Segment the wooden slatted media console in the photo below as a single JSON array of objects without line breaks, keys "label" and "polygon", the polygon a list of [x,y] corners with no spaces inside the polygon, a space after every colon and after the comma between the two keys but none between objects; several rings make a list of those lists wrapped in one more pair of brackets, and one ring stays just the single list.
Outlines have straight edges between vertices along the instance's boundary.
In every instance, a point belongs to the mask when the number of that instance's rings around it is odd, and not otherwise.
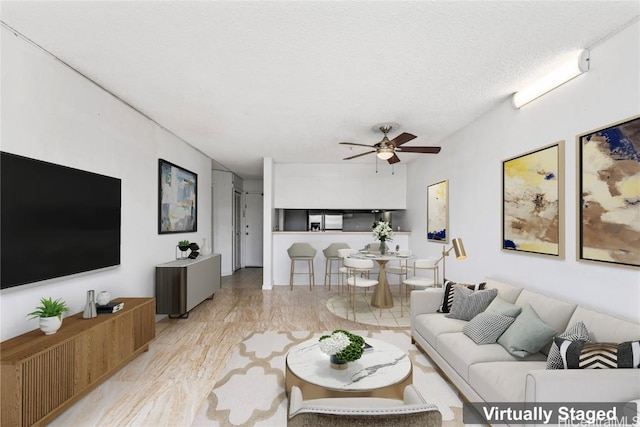
[{"label": "wooden slatted media console", "polygon": [[59,331],[55,334],[47,336],[38,329],[0,343],[1,377],[1,426],[20,426],[44,425],[60,413],[141,353],[148,350],[150,341],[155,337],[155,318],[156,306],[154,298],[118,298],[114,300],[124,301],[124,309],[112,314],[101,314],[91,319],[83,319],[81,313],[65,318]]}]

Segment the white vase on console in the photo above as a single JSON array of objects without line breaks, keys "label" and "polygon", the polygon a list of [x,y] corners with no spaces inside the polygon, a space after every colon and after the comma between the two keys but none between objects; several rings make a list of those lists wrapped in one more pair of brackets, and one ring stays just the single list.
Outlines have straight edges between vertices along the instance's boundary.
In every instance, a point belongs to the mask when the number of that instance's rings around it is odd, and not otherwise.
[{"label": "white vase on console", "polygon": [[207,255],[211,254],[212,251],[210,241],[208,238],[203,238],[203,241],[202,246],[200,252],[203,255]]}]

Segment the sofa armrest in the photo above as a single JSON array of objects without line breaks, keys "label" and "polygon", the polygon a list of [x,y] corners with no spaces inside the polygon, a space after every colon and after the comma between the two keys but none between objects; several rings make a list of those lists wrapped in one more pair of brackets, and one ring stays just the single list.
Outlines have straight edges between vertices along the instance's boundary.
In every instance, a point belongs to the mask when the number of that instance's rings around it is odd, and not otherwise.
[{"label": "sofa armrest", "polygon": [[636,369],[571,369],[567,370],[534,370],[529,372],[526,378],[525,393],[525,402],[617,402],[628,402],[638,398],[640,394],[640,370]]},{"label": "sofa armrest", "polygon": [[444,294],[444,289],[440,288],[428,288],[424,290],[411,291],[411,314],[412,318],[420,314],[435,313],[441,305]]}]

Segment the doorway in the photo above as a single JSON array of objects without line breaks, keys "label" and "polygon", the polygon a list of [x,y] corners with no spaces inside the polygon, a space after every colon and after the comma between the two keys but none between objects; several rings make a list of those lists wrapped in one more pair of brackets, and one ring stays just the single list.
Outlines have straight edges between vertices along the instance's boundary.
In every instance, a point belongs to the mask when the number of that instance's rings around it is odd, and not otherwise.
[{"label": "doorway", "polygon": [[247,192],[245,195],[245,240],[244,245],[245,251],[245,260],[244,265],[247,267],[263,267],[263,193],[251,193]]},{"label": "doorway", "polygon": [[234,190],[233,219],[233,246],[232,250],[233,254],[233,258],[232,263],[233,267],[233,271],[239,270],[241,268],[242,240],[241,236],[242,216],[241,201],[242,197],[240,192]]}]

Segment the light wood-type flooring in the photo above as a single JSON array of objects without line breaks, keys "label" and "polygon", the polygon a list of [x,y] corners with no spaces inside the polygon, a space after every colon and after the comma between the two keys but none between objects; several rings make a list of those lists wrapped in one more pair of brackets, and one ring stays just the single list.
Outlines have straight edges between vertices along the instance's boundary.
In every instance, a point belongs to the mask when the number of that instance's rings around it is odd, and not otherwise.
[{"label": "light wood-type flooring", "polygon": [[323,284],[318,284],[310,291],[308,286],[294,286],[293,291],[287,286],[277,286],[272,290],[262,291],[262,268],[247,268],[223,278],[222,288],[213,298],[194,308],[187,319],[163,319],[156,324],[156,337],[150,346],[150,350],[134,360],[54,420],[51,425],[62,426],[116,426],[125,425],[148,426],[191,426],[196,413],[211,391],[218,373],[222,370],[233,347],[252,331],[281,331],[304,330],[323,332],[337,329],[377,331],[396,328],[367,325],[346,320],[333,315],[326,307],[327,300],[338,293],[338,287],[333,285],[330,292]]}]

